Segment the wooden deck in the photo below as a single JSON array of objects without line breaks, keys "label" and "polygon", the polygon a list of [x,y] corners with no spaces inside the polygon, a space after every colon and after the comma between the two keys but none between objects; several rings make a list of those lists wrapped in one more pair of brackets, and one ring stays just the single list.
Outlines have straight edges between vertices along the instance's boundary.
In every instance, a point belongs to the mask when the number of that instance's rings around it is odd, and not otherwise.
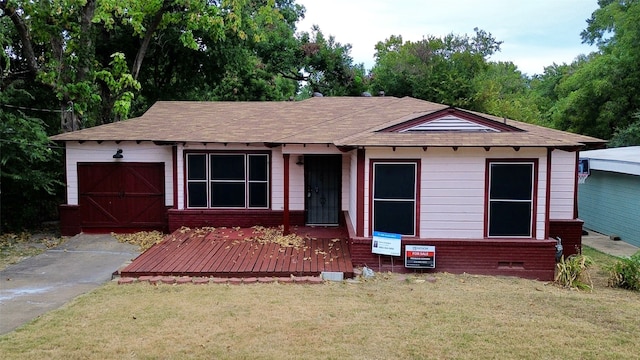
[{"label": "wooden deck", "polygon": [[300,237],[298,246],[287,246],[261,239],[261,231],[252,228],[180,229],[169,235],[160,243],[155,245],[136,258],[133,262],[121,271],[122,277],[135,277],[153,275],[230,277],[267,277],[316,276],[323,272],[343,272],[345,277],[353,277],[353,268],[349,251],[346,228],[299,227],[291,230]]}]

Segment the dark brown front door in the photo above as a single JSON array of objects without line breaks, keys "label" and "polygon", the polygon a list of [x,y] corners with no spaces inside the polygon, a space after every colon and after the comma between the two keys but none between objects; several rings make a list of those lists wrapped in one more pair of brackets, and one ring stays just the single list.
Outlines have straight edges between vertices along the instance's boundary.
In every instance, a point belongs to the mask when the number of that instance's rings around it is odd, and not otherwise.
[{"label": "dark brown front door", "polygon": [[126,231],[152,229],[163,229],[165,225],[164,186],[164,164],[160,163],[78,163],[78,174],[79,200],[81,216],[81,225],[84,231],[116,230],[120,229]]},{"label": "dark brown front door", "polygon": [[341,184],[341,167],[342,159],[341,155],[305,155],[304,159],[305,165],[305,174],[306,196],[305,200],[306,214],[306,223],[310,225],[338,225],[339,221]]}]

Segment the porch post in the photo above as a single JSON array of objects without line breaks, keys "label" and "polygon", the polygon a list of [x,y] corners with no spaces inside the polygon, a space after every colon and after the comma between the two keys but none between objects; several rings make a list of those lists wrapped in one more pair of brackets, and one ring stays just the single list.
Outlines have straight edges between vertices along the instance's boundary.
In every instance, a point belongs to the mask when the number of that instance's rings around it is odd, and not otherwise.
[{"label": "porch post", "polygon": [[357,170],[356,179],[357,183],[356,198],[356,236],[360,237],[364,237],[364,198],[365,168],[365,149],[357,149]]},{"label": "porch post", "polygon": [[283,154],[284,162],[284,180],[283,184],[284,196],[284,203],[283,226],[283,234],[287,236],[290,232],[290,225],[289,202],[289,190],[290,184],[289,186],[290,160],[290,154]]}]

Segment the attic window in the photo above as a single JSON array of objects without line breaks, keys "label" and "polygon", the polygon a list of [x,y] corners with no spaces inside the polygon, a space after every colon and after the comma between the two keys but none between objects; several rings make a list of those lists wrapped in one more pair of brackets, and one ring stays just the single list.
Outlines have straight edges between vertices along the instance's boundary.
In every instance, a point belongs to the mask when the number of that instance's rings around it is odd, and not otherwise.
[{"label": "attic window", "polygon": [[424,122],[400,131],[401,132],[419,133],[426,132],[441,132],[445,131],[464,132],[500,132],[499,130],[471,121],[452,115],[447,115],[430,121]]}]

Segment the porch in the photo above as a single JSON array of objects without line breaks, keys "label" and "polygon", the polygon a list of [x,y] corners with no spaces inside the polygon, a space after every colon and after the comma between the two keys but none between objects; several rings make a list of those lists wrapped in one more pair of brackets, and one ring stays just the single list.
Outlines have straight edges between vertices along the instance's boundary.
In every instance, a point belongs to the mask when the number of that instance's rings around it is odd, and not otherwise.
[{"label": "porch", "polygon": [[291,233],[297,235],[290,244],[271,240],[265,237],[266,228],[235,228],[223,228],[179,229],[170,234],[161,242],[147,250],[121,271],[122,277],[136,277],[154,275],[172,276],[229,277],[268,277],[317,276],[323,272],[343,272],[345,278],[354,276],[346,229],[342,227],[291,227]]}]

